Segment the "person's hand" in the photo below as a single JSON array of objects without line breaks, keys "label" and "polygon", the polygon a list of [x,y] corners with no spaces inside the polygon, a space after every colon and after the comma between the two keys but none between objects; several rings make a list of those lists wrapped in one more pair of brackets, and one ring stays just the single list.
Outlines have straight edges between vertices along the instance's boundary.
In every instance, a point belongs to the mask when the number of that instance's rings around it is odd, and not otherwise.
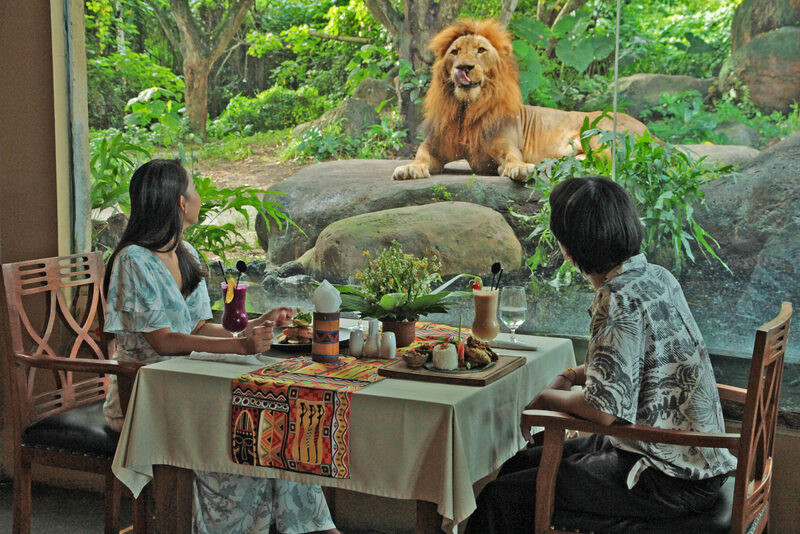
[{"label": "person's hand", "polygon": [[558,374],[551,383],[546,389],[553,389],[557,390],[570,391],[574,383],[568,378],[562,374]]},{"label": "person's hand", "polygon": [[[526,406],[524,410],[530,410],[547,409],[546,402],[546,396],[547,388],[534,397]],[[527,442],[532,443],[531,439],[530,428],[523,421],[522,417],[521,415],[520,424],[520,431]]]},{"label": "person's hand", "polygon": [[274,335],[271,322],[266,321],[267,324],[260,325],[252,328],[250,335],[241,339],[241,344],[242,354],[255,354],[263,352],[269,349],[273,341]]},{"label": "person's hand", "polygon": [[266,319],[274,322],[276,326],[287,326],[291,324],[293,318],[297,313],[297,309],[290,307],[279,307],[271,310],[263,315]]}]

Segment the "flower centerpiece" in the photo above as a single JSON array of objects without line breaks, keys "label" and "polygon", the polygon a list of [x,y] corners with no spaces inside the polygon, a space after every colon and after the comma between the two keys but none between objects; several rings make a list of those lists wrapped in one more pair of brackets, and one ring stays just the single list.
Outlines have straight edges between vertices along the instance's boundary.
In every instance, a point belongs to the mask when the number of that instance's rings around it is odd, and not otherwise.
[{"label": "flower centerpiece", "polygon": [[435,282],[441,282],[441,263],[435,255],[419,257],[404,252],[400,243],[396,240],[373,259],[368,251],[363,252],[368,264],[354,275],[361,285],[355,286],[336,286],[341,293],[342,301],[341,311],[358,311],[362,317],[373,317],[382,321],[384,331],[394,331],[398,347],[407,346],[414,340],[416,322],[420,315],[446,312],[455,297],[470,295],[469,291],[444,291],[452,282],[461,277],[473,275],[460,274],[432,291],[430,286]]}]

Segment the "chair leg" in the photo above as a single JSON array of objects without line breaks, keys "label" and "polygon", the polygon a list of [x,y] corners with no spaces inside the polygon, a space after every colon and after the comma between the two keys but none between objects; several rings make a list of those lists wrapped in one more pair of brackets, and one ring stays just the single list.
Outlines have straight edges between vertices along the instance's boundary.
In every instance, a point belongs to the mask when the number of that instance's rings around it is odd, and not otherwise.
[{"label": "chair leg", "polygon": [[133,534],[146,534],[154,531],[150,519],[150,503],[152,495],[152,484],[145,487],[141,492],[138,498],[133,500]]},{"label": "chair leg", "polygon": [[121,483],[111,471],[109,467],[108,471],[105,475],[105,494],[104,499],[105,519],[104,534],[117,534],[118,530],[117,528],[119,516],[120,504],[122,489]]},{"label": "chair leg", "polygon": [[21,452],[17,451],[15,457],[13,487],[13,530],[14,534],[29,534],[31,527],[31,462],[22,458]]}]

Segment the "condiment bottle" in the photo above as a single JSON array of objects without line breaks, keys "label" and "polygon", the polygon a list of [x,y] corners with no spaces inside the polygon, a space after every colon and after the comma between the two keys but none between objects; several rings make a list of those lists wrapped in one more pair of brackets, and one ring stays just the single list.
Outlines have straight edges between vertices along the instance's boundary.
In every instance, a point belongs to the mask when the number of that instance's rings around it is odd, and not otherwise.
[{"label": "condiment bottle", "polygon": [[378,330],[379,323],[377,319],[371,318],[373,319],[369,319],[369,328],[367,338],[364,345],[363,356],[369,358],[377,358],[380,354],[380,346]]},{"label": "condiment bottle", "polygon": [[381,336],[380,349],[380,357],[384,359],[394,359],[396,356],[396,341],[394,332],[383,332]]},{"label": "condiment bottle", "polygon": [[362,357],[364,350],[364,331],[359,328],[355,328],[350,331],[349,345],[350,349],[350,354],[355,357]]}]

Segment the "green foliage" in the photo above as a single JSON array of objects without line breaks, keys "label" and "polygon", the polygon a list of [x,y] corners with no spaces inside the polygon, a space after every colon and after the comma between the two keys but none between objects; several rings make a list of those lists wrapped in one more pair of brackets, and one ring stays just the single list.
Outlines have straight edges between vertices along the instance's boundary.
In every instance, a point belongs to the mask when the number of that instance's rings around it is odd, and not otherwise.
[{"label": "green foliage", "polygon": [[122,125],[124,110],[129,99],[149,88],[157,87],[176,95],[173,100],[180,102],[185,88],[183,79],[174,74],[169,68],[156,64],[150,55],[128,51],[115,52],[108,55],[89,57],[87,61],[87,76],[90,126],[94,128],[103,128]]},{"label": "green foliage", "polygon": [[665,93],[660,96],[658,105],[643,112],[642,117],[648,121],[648,127],[656,137],[675,143],[700,143],[709,142],[717,144],[724,144],[729,142],[724,133],[718,132],[718,127],[724,122],[737,122],[757,130],[761,136],[755,148],[761,148],[776,139],[784,138],[800,130],[800,116],[797,103],[788,117],[776,111],[766,116],[760,112],[750,100],[748,92],[744,91],[733,91],[711,104],[705,104],[699,92],[690,91],[671,94]]},{"label": "green foliage", "polygon": [[183,123],[182,116],[184,109],[182,102],[182,94],[156,87],[152,87],[144,90],[135,97],[129,100],[125,108],[129,112],[125,117],[125,123],[129,128],[129,135],[133,135],[146,140],[151,144],[169,147],[179,140],[185,135],[186,129]]},{"label": "green foliage", "polygon": [[298,139],[294,141],[282,152],[281,157],[285,159],[307,159],[321,161],[331,159],[356,158],[369,159],[379,159],[396,156],[401,148],[404,140],[407,135],[407,130],[400,128],[400,118],[395,108],[390,116],[381,118],[381,122],[370,126],[368,130],[360,137],[356,139],[344,134],[341,121],[331,124],[323,129],[312,127]]},{"label": "green foliage", "polygon": [[431,187],[432,196],[435,201],[453,201],[453,195],[447,190],[446,186],[438,183],[434,183]]},{"label": "green foliage", "polygon": [[[714,258],[727,268],[715,250],[717,243],[694,219],[695,207],[703,207],[705,202],[702,185],[728,171],[730,167],[707,168],[701,161],[694,160],[669,143],[664,144],[650,137],[648,133],[638,138],[629,133],[617,133],[616,180],[632,197],[637,207],[645,232],[644,250],[658,263],[668,263],[677,272],[687,260],[695,262],[695,248],[707,259]],[[550,169],[549,182],[537,179],[528,186],[542,193],[542,211],[531,217],[516,215],[531,221],[535,227],[530,237],[538,244],[534,253],[527,262],[532,271],[548,264],[548,259],[557,246],[549,228],[550,207],[548,201],[552,187],[567,179],[588,175],[612,176],[612,161],[606,151],[610,151],[614,139],[612,133],[597,128],[596,124],[603,117],[599,117],[592,123],[586,120],[581,130],[581,147],[585,154],[585,160],[570,156],[555,160],[545,160],[540,167],[543,171]],[[599,135],[600,148],[596,150],[591,147],[589,138]]]},{"label": "green foliage", "polygon": [[452,298],[470,294],[464,291],[448,292],[443,290],[460,277],[473,275],[460,274],[431,292],[431,283],[443,281],[440,274],[441,264],[438,258],[434,255],[418,257],[404,252],[400,243],[394,240],[388,249],[382,250],[374,260],[369,251],[364,251],[364,255],[367,259],[367,267],[355,274],[360,283],[359,287],[347,286],[336,286],[342,295],[342,311],[358,311],[365,317],[372,317],[387,321],[405,321],[418,319],[420,315],[435,313],[445,313],[452,303]]},{"label": "green foliage", "polygon": [[249,250],[253,249],[233,222],[220,223],[216,222],[220,215],[234,211],[243,217],[248,228],[252,223],[251,213],[247,208],[253,208],[264,216],[268,230],[274,224],[281,230],[287,225],[292,225],[299,229],[285,212],[283,206],[277,202],[266,200],[271,195],[281,195],[285,193],[241,186],[233,188],[218,187],[210,178],[195,174],[194,182],[201,199],[201,205],[198,223],[185,231],[185,237],[200,253],[207,262],[206,253],[210,252],[227,262],[227,252],[234,248]]},{"label": "green foliage", "polygon": [[130,176],[140,163],[150,158],[150,153],[144,148],[125,139],[122,132],[113,130],[93,132],[90,138],[91,208],[98,211],[106,209],[117,211],[129,212],[130,204],[128,193]]},{"label": "green foliage", "polygon": [[290,137],[290,129],[284,129],[258,133],[251,136],[242,136],[231,134],[221,138],[211,138],[197,148],[196,158],[209,162],[216,162],[221,160],[230,161],[238,161],[253,155],[252,145],[259,145],[274,146],[282,143]]},{"label": "green foliage", "polygon": [[415,70],[410,61],[406,60],[399,60],[399,70],[398,75],[401,91],[409,91],[411,101],[416,104],[422,103],[425,95],[430,84],[431,78],[430,70],[426,68],[419,71]]},{"label": "green foliage", "polygon": [[209,124],[209,134],[216,136],[221,136],[236,132],[244,135],[271,130],[283,129],[318,117],[324,110],[324,105],[316,89],[306,86],[294,90],[276,85],[251,98],[240,95],[232,99],[223,113]]}]

